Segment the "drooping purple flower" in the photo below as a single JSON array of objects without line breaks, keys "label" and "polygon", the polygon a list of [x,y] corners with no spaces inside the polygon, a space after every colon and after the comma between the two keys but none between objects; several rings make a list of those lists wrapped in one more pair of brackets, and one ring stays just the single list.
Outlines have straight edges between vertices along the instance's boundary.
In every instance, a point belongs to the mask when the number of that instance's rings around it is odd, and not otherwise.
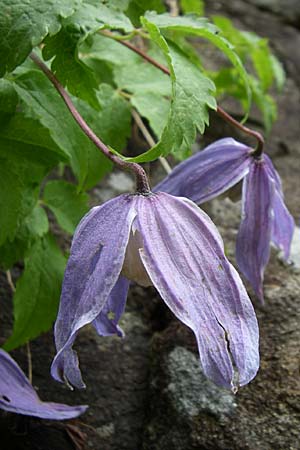
[{"label": "drooping purple flower", "polygon": [[264,270],[269,260],[270,254],[270,247],[271,241],[277,248],[282,250],[286,259],[288,259],[294,227],[294,221],[287,209],[284,202],[280,179],[270,159],[267,155],[263,155],[261,159],[252,158],[249,171],[243,182],[242,218],[237,238],[236,253],[238,267],[246,277],[251,284],[257,296],[262,302],[264,301],[263,290],[263,286]]},{"label": "drooping purple flower", "polygon": [[53,420],[61,420],[74,418],[84,413],[87,407],[83,405],[79,406],[69,406],[64,404],[41,401],[36,392],[23,372],[17,364],[8,353],[0,348],[0,409],[15,413]]},{"label": "drooping purple flower", "polygon": [[294,220],[285,205],[280,178],[269,157],[264,153],[259,160],[253,156],[254,150],[230,138],[225,138],[217,141],[177,166],[154,190],[161,189],[173,195],[184,195],[199,204],[203,203],[223,193],[243,178],[243,192],[242,219],[237,240],[237,259],[238,267],[252,285],[257,296],[263,301],[263,290],[262,286],[264,271],[269,259],[271,242],[279,249],[283,251],[284,257],[288,260],[294,227]]},{"label": "drooping purple flower", "polygon": [[84,386],[79,368],[77,356],[72,346],[79,331],[85,324],[92,323],[100,335],[122,334],[118,321],[124,309],[130,279],[144,286],[154,285],[167,305],[177,317],[194,331],[198,345],[201,363],[205,374],[217,384],[229,388],[245,385],[255,376],[259,365],[257,320],[250,300],[237,273],[224,254],[223,243],[216,228],[207,215],[187,199],[174,197],[164,193],[145,195],[122,195],[91,210],[81,221],[75,233],[65,274],[58,316],[55,327],[57,354],[52,365],[53,378],[80,388]]},{"label": "drooping purple flower", "polygon": [[236,184],[247,174],[251,160],[249,157],[253,150],[247,146],[238,142],[232,138],[225,138],[215,142],[196,154],[177,165],[167,177],[154,188],[154,192],[159,191],[167,192],[172,195],[187,197],[199,205],[221,194]]}]

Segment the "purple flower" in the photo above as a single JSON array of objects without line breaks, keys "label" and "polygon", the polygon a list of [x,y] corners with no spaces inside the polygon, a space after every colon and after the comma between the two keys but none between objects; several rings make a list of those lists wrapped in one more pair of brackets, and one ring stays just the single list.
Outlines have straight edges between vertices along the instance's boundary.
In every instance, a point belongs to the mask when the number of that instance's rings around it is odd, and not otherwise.
[{"label": "purple flower", "polygon": [[57,354],[52,365],[52,374],[54,378],[80,388],[84,386],[78,364],[77,356],[72,347],[77,334],[84,325],[92,323],[100,335],[124,334],[117,324],[125,306],[130,279],[144,286],[154,285],[167,305],[177,317],[194,331],[198,345],[201,363],[205,374],[217,384],[229,388],[245,385],[255,376],[259,365],[257,320],[250,300],[237,273],[224,254],[223,243],[216,228],[207,215],[187,199],[174,197],[164,193],[145,195],[122,195],[91,210],[81,221],[74,236],[64,279],[59,312],[55,327]]},{"label": "purple flower", "polygon": [[226,138],[217,141],[177,166],[154,190],[163,190],[171,194],[185,196],[199,204],[207,201],[226,191],[243,178],[243,192],[242,219],[237,239],[237,248],[236,252],[238,267],[252,285],[257,296],[263,303],[263,290],[262,286],[265,268],[269,259],[271,241],[279,249],[283,251],[284,257],[288,260],[294,227],[294,220],[285,205],[280,178],[269,157],[264,154],[257,160],[253,155],[254,150],[230,138]]},{"label": "purple flower", "polygon": [[154,191],[162,191],[173,195],[186,197],[198,204],[203,203],[221,194],[239,182],[248,172],[251,159],[250,156],[253,150],[245,145],[238,142],[231,138],[225,138],[215,142],[196,154],[177,165],[167,177],[154,188]]},{"label": "purple flower", "polygon": [[280,179],[270,159],[266,154],[259,160],[251,158],[250,162],[249,171],[243,182],[242,220],[238,232],[236,248],[236,255],[238,266],[253,287],[256,294],[259,299],[264,303],[263,286],[264,270],[269,260],[270,254],[270,248],[271,240],[277,248],[282,250],[286,259],[288,259],[294,228],[294,221],[284,203],[283,194]]},{"label": "purple flower", "polygon": [[42,402],[33,388],[29,381],[15,361],[11,358],[9,354],[0,349],[0,408],[7,411],[19,414],[34,416],[41,418],[55,420],[62,420],[76,417],[85,412],[88,406],[69,406],[64,404],[48,402]]}]

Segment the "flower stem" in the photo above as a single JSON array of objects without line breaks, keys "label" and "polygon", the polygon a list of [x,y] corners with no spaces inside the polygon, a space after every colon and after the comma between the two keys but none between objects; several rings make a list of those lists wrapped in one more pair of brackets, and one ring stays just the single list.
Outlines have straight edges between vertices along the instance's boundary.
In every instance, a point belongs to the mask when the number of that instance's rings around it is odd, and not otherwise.
[{"label": "flower stem", "polygon": [[123,160],[119,157],[111,152],[109,149],[91,129],[77,110],[66,91],[55,76],[38,56],[33,52],[29,55],[34,62],[44,73],[54,86],[62,98],[73,117],[82,130],[87,136],[105,156],[109,159],[118,167],[122,170],[125,170],[134,173],[136,180],[137,191],[142,194],[146,194],[150,192],[149,182],[146,174],[143,168],[138,163],[131,163]]},{"label": "flower stem", "polygon": [[[257,141],[257,145],[255,150],[252,156],[259,158],[263,152],[264,143],[264,139],[262,135],[258,132],[247,127],[242,124],[235,119],[221,107],[217,105],[217,114],[225,120],[246,134],[254,137]],[[122,40],[123,41],[118,40],[118,42],[138,54],[144,59],[167,75],[170,75],[170,71],[168,68],[161,64],[146,53],[129,42]],[[105,30],[102,34],[115,40],[115,38],[113,33]]]}]

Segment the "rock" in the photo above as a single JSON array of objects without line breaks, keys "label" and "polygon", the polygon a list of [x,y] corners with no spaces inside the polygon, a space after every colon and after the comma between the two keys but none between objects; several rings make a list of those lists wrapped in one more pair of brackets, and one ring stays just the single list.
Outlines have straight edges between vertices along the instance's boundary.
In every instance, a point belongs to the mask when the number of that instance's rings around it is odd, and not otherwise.
[{"label": "rock", "polygon": [[167,357],[167,370],[170,380],[166,389],[170,397],[170,401],[179,415],[183,415],[191,419],[203,412],[209,414],[213,415],[221,419],[225,416],[233,413],[236,406],[233,394],[223,389],[219,388],[213,383],[205,377],[200,367],[199,358],[188,350],[182,347],[175,347]]}]

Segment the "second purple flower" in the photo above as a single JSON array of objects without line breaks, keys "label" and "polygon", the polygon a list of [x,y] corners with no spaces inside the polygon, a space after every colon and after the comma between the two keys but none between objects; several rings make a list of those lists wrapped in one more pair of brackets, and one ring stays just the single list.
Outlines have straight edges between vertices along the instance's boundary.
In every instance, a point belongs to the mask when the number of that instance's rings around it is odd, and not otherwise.
[{"label": "second purple flower", "polygon": [[155,189],[164,191],[174,195],[181,195],[189,198],[199,204],[203,203],[221,194],[243,179],[242,218],[237,238],[236,253],[238,267],[251,284],[258,298],[263,302],[263,285],[264,271],[269,259],[271,242],[279,249],[283,251],[285,259],[289,258],[290,247],[294,229],[294,221],[285,204],[280,178],[269,157],[265,153],[259,158],[254,157],[254,150],[230,138],[224,138],[212,144],[177,166]]}]

